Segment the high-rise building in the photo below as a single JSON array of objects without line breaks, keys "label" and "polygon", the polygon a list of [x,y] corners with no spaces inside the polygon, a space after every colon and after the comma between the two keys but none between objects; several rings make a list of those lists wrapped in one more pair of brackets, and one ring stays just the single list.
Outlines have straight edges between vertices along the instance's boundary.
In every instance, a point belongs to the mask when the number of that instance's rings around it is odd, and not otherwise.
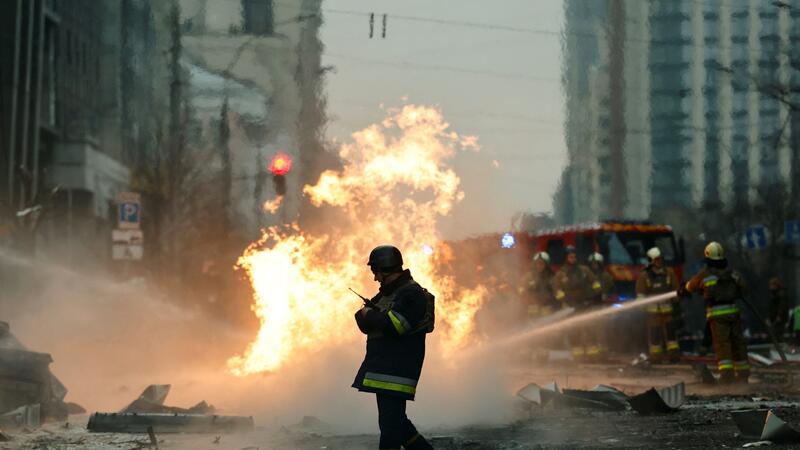
[{"label": "high-rise building", "polygon": [[[560,222],[588,221],[618,215],[610,189],[616,184],[624,186],[624,217],[647,218],[655,211],[704,205],[719,206],[754,201],[761,186],[781,181],[788,182],[796,155],[789,150],[793,134],[789,108],[781,90],[798,80],[800,70],[791,63],[800,51],[791,44],[793,36],[800,36],[800,1],[766,2],[755,0],[680,0],[614,1],[569,0],[565,1],[564,50],[564,84],[567,114],[565,129],[569,160],[554,206]],[[615,151],[608,134],[624,132],[623,171],[606,158]],[[624,17],[623,55],[613,43],[614,9]],[[612,70],[614,61],[621,62],[624,76],[620,83],[612,83],[621,70]],[[624,122],[613,127],[607,118],[621,111]]]}]

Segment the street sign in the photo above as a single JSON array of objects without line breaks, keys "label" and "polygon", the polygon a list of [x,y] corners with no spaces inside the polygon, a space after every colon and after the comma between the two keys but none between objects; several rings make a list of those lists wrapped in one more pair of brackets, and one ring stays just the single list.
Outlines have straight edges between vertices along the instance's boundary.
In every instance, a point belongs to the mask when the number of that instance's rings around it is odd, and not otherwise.
[{"label": "street sign", "polygon": [[786,242],[800,243],[800,221],[786,221],[785,226],[784,237]]},{"label": "street sign", "polygon": [[123,229],[137,229],[140,227],[141,213],[140,195],[138,193],[130,192],[122,192],[117,195],[118,211],[118,228]]},{"label": "street sign", "polygon": [[765,226],[758,225],[756,226],[751,226],[745,230],[745,245],[748,249],[755,250],[766,248],[768,243],[768,232]]},{"label": "street sign", "polygon": [[112,260],[141,260],[143,256],[143,234],[141,230],[135,229],[116,229],[112,231]]}]

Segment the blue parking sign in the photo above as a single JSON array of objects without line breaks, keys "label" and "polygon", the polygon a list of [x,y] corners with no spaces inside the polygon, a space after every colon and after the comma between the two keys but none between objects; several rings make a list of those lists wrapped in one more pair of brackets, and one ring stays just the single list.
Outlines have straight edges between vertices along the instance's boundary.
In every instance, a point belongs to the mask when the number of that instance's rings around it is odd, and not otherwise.
[{"label": "blue parking sign", "polygon": [[796,243],[800,242],[800,221],[785,221],[785,227],[784,236],[786,242],[792,242]]},{"label": "blue parking sign", "polygon": [[118,211],[118,229],[136,229],[140,228],[141,214],[141,206],[139,194],[128,192],[124,192],[117,195]]},{"label": "blue parking sign", "polygon": [[745,234],[745,244],[748,249],[761,249],[766,248],[768,243],[767,236],[767,229],[763,226],[753,226],[746,229]]}]

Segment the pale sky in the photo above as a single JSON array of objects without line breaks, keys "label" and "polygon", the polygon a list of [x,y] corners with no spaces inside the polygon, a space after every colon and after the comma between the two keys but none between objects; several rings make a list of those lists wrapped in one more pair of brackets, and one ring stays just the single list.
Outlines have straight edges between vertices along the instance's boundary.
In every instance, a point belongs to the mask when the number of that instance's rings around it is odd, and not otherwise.
[{"label": "pale sky", "polygon": [[[567,158],[563,135],[563,104],[561,83],[561,46],[558,36],[541,31],[559,32],[563,22],[562,0],[327,0],[323,2],[324,25],[320,34],[325,47],[322,64],[335,66],[336,71],[327,73],[328,113],[331,119],[327,136],[343,141],[354,131],[381,120],[385,115],[378,105],[397,106],[407,97],[409,103],[432,105],[441,108],[445,118],[457,133],[478,136],[481,149],[477,154],[463,153],[455,159],[454,166],[461,179],[466,198],[440,228],[446,238],[457,238],[479,233],[504,231],[509,228],[512,215],[518,211],[551,212],[551,198]],[[368,12],[376,12],[375,38],[369,39]],[[381,16],[388,13],[386,39],[380,39]],[[471,26],[456,25],[450,22],[469,22]],[[439,22],[417,20],[413,18],[429,18]],[[492,165],[494,159],[500,163],[499,169]]]}]

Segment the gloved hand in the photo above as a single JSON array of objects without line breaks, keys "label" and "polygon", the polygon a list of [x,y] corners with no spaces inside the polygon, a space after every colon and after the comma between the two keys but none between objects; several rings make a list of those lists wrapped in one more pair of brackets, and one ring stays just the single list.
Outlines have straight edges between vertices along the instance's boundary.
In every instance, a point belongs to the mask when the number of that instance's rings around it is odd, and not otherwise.
[{"label": "gloved hand", "polygon": [[678,288],[677,291],[677,295],[680,297],[689,297],[692,295],[691,294],[686,287],[685,283],[681,283]]}]

